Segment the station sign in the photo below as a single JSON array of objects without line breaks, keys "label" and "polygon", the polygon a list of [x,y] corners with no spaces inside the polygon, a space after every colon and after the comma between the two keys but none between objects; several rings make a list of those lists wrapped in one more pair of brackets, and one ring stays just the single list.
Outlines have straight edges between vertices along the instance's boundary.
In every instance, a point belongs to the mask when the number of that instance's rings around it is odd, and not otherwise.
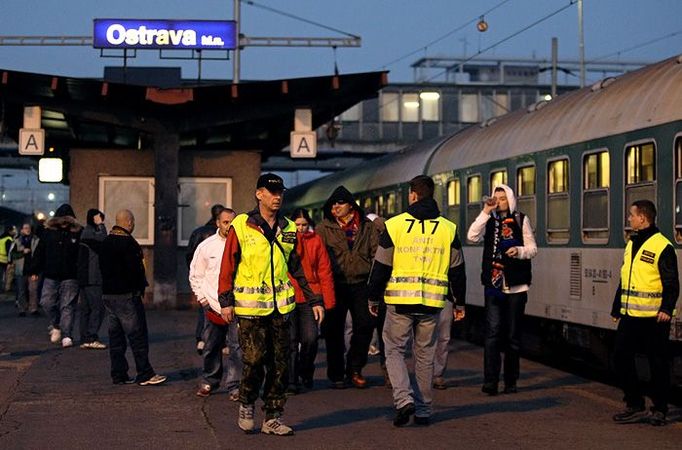
[{"label": "station sign", "polygon": [[293,158],[315,158],[317,155],[317,137],[314,131],[306,132],[294,131],[290,133],[290,156]]},{"label": "station sign", "polygon": [[231,50],[237,48],[236,21],[192,20],[147,20],[125,19],[94,19],[93,48],[108,49],[116,48],[123,49],[164,49]]},{"label": "station sign", "polygon": [[44,154],[45,142],[45,129],[36,128],[38,129],[21,128],[19,135],[19,143],[18,150],[20,155],[41,156]]}]

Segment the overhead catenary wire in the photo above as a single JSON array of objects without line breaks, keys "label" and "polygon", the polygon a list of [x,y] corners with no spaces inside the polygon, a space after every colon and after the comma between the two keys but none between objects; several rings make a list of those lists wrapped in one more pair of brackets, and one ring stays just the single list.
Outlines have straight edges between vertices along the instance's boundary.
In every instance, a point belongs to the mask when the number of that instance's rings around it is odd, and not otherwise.
[{"label": "overhead catenary wire", "polygon": [[674,32],[649,40],[639,44],[604,55],[594,58],[586,62],[591,63],[605,60],[615,56],[620,56],[621,54],[645,47],[663,40],[682,34],[682,29]]}]

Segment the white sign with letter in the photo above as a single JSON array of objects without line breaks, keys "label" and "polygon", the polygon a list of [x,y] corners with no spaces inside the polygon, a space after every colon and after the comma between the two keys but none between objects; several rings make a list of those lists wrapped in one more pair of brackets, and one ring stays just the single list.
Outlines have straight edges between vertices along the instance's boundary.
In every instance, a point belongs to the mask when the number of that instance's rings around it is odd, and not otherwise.
[{"label": "white sign with letter", "polygon": [[44,153],[45,131],[44,129],[35,129],[21,128],[19,135],[19,155],[42,156]]},{"label": "white sign with letter", "polygon": [[315,158],[317,153],[317,146],[316,133],[313,131],[307,131],[303,132],[299,131],[290,132],[290,153],[292,158]]}]

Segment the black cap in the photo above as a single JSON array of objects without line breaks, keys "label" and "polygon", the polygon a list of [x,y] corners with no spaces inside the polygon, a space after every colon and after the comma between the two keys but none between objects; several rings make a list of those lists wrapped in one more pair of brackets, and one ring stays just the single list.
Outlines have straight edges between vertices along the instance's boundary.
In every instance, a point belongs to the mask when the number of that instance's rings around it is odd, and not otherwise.
[{"label": "black cap", "polygon": [[282,178],[272,173],[268,173],[260,176],[258,179],[256,187],[257,189],[261,188],[265,188],[271,192],[282,191],[286,189],[283,182]]}]

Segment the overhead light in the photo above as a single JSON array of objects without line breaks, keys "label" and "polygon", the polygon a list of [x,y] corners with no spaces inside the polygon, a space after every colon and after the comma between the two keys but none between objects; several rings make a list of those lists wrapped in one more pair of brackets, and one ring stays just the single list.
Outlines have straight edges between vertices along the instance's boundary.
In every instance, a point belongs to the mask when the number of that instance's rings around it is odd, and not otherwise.
[{"label": "overhead light", "polygon": [[48,200],[53,201],[55,198],[55,194],[51,192],[47,194],[49,195],[47,196]]},{"label": "overhead light", "polygon": [[422,92],[418,95],[422,100],[429,101],[434,101],[439,99],[441,95],[437,92]]},{"label": "overhead light", "polygon": [[50,217],[54,217],[55,213],[55,211],[50,211],[49,214]]},{"label": "overhead light", "polygon": [[484,32],[488,30],[488,24],[485,20],[484,15],[480,16],[479,20],[476,26],[479,32]]},{"label": "overhead light", "polygon": [[403,103],[404,107],[410,109],[415,109],[419,108],[419,102],[417,101],[407,101]]},{"label": "overhead light", "polygon": [[52,182],[61,182],[63,179],[63,162],[61,158],[42,158],[39,160],[38,171],[38,175],[39,181],[47,183]]},{"label": "overhead light", "polygon": [[552,96],[549,94],[545,94],[547,95],[543,95],[545,96],[543,97],[545,101],[549,101],[552,100]]},{"label": "overhead light", "polygon": [[43,212],[39,212],[36,214],[36,218],[39,220],[44,220],[45,218],[45,214]]}]

